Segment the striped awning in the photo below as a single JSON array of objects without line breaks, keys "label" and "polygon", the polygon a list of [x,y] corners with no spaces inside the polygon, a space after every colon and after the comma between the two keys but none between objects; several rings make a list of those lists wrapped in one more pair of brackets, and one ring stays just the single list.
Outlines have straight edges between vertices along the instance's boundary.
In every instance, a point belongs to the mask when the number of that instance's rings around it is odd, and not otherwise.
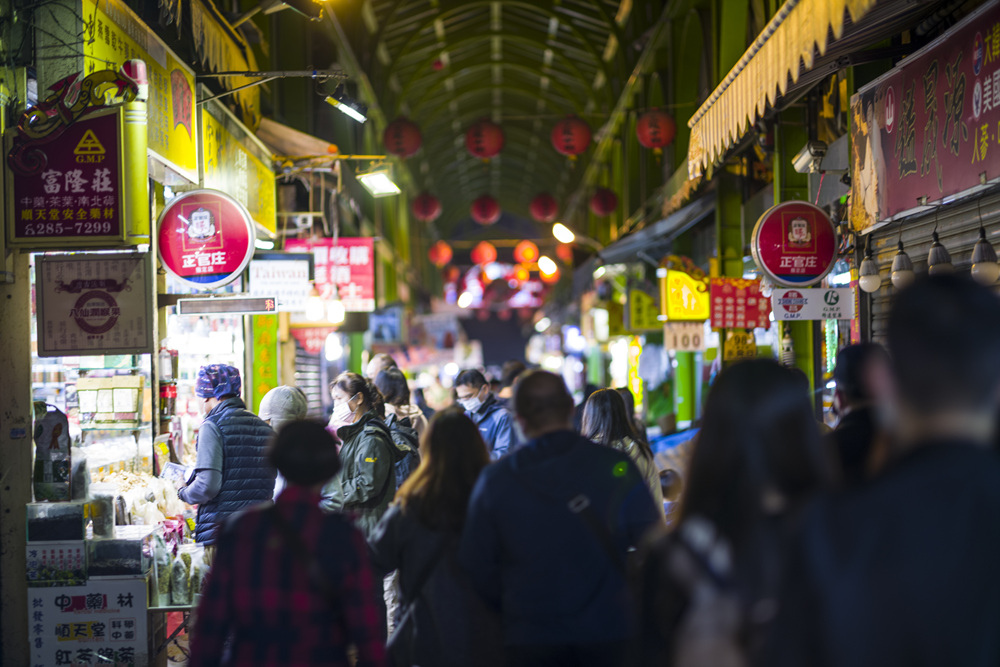
[{"label": "striped awning", "polygon": [[832,33],[834,42],[842,36],[847,12],[855,24],[876,4],[876,0],[787,0],[730,72],[688,122],[691,132],[688,156],[688,170],[692,178],[700,175],[744,135],[750,125],[761,117],[768,106],[774,104],[790,85],[798,81],[801,67],[808,72],[813,66],[816,54],[825,55]]}]

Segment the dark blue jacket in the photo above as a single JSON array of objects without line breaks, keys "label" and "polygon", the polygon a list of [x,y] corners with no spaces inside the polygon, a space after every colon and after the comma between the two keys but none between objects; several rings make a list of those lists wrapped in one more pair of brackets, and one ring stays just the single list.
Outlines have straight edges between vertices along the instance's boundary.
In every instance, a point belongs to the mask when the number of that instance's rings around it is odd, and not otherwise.
[{"label": "dark blue jacket", "polygon": [[661,515],[636,467],[625,453],[595,444],[571,431],[560,431],[532,440],[484,470],[473,490],[459,552],[460,561],[483,599],[501,612],[507,645],[576,644],[623,640],[633,634],[632,606],[624,575],[613,562],[592,529],[567,507],[567,501],[583,493],[597,516],[604,520],[623,561],[628,547],[636,545],[648,529],[661,523]]},{"label": "dark blue jacket", "polygon": [[233,397],[220,402],[204,419],[216,425],[222,436],[222,481],[219,493],[212,499],[199,505],[195,537],[197,542],[207,545],[214,544],[217,531],[232,514],[258,503],[271,500],[273,495],[276,472],[269,464],[267,448],[274,433],[270,426],[247,409],[241,398]]},{"label": "dark blue jacket", "polygon": [[509,411],[501,405],[495,397],[491,394],[481,406],[473,413],[466,413],[477,425],[490,453],[493,460],[497,460],[508,453],[517,444],[513,426],[513,419]]}]

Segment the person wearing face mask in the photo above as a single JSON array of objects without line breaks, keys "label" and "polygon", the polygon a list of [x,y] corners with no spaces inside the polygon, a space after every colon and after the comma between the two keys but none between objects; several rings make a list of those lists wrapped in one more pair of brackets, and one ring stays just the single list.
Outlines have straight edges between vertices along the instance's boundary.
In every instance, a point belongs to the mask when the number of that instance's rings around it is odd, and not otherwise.
[{"label": "person wearing face mask", "polygon": [[240,396],[241,380],[238,369],[224,364],[212,364],[199,369],[194,393],[203,400],[206,416],[199,430],[197,444],[197,460],[193,479],[178,491],[178,497],[187,504],[198,504],[195,534],[196,541],[207,546],[214,546],[218,530],[232,514],[258,503],[271,500],[275,486],[276,470],[268,464],[267,451],[274,432],[270,426],[247,409]]},{"label": "person wearing face mask", "polygon": [[396,489],[395,465],[395,449],[388,429],[380,417],[383,412],[383,398],[372,382],[352,371],[339,374],[330,387],[334,408],[331,421],[342,424],[336,432],[343,444],[339,453],[343,466],[338,474],[323,488],[320,506],[327,511],[338,511],[354,515],[357,527],[368,537],[391,502]]},{"label": "person wearing face mask", "polygon": [[455,387],[456,401],[476,424],[489,450],[493,460],[497,460],[506,454],[519,441],[514,430],[514,423],[509,412],[501,405],[490,391],[489,385],[482,373],[474,369],[462,371],[455,379]]}]

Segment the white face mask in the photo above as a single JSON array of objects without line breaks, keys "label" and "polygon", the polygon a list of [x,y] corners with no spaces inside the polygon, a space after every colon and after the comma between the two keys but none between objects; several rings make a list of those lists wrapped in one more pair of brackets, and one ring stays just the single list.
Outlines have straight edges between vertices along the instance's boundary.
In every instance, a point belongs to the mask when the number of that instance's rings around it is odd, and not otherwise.
[{"label": "white face mask", "polygon": [[468,412],[473,413],[482,406],[482,402],[477,395],[464,399],[458,400],[458,403]]},{"label": "white face mask", "polygon": [[350,424],[355,422],[354,418],[353,411],[350,407],[350,402],[354,397],[337,403],[335,406],[331,416],[331,422],[337,424]]}]

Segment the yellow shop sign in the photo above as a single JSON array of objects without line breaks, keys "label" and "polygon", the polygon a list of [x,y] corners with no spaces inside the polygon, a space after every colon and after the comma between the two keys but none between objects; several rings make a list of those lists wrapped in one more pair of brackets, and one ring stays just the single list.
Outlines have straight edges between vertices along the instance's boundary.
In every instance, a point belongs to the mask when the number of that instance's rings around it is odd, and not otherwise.
[{"label": "yellow shop sign", "polygon": [[708,319],[710,312],[710,298],[707,281],[695,278],[685,272],[676,270],[667,270],[666,275],[660,278],[661,298],[661,315],[665,316],[667,321],[699,321]]}]

